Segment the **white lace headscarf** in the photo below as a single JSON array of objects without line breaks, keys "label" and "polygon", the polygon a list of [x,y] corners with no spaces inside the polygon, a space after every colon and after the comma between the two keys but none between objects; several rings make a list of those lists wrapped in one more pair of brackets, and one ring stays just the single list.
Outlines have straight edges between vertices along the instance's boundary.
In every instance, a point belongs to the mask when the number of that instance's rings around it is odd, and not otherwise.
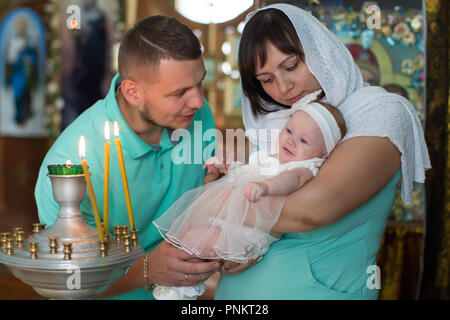
[{"label": "white lace headscarf", "polygon": [[[274,4],[250,13],[246,18],[246,24],[257,11],[271,8],[281,10],[291,21],[301,42],[305,57],[305,61],[310,71],[314,75],[324,91],[326,96],[322,101],[329,103],[339,108],[343,115],[349,131],[343,140],[362,135],[388,137],[397,147],[402,154],[401,160],[402,166],[402,198],[405,203],[411,203],[413,181],[423,183],[425,179],[424,171],[431,167],[421,125],[414,108],[409,101],[398,95],[388,93],[381,87],[366,86],[359,69],[350,53],[340,40],[318,20],[310,14],[300,8],[286,4]],[[241,89],[243,120],[247,136],[251,143],[262,148],[273,148],[277,135],[272,133],[280,131],[286,123],[286,110],[278,105],[262,101],[264,109],[276,111],[265,114],[254,115],[251,108],[250,101]],[[393,116],[398,118],[398,127],[390,129],[382,126],[377,127],[376,120],[373,128],[358,130],[358,123],[363,123],[365,109],[373,113],[373,108],[380,108],[381,104],[384,107],[391,105],[393,109],[400,105],[404,106]],[[260,130],[273,129],[271,134],[259,134]]]}]

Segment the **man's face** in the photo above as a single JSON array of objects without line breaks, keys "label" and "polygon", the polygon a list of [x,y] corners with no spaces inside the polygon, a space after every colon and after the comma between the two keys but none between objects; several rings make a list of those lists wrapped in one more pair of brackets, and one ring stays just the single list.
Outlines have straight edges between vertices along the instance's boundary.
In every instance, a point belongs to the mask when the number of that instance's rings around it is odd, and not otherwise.
[{"label": "man's face", "polygon": [[139,112],[143,120],[161,127],[176,129],[185,129],[189,127],[196,112],[203,107],[204,103],[202,96],[202,82],[206,74],[202,57],[195,60],[189,60],[179,61],[172,59],[162,59],[160,62],[158,72],[156,79],[149,79],[149,81],[141,81],[141,86],[144,90],[144,94],[145,104],[139,108]]}]

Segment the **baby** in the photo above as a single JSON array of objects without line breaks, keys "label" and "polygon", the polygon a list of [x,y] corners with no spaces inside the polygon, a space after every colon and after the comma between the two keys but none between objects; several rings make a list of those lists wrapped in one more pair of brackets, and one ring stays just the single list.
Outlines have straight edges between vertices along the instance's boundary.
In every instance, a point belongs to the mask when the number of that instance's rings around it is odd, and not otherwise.
[{"label": "baby", "polygon": [[[223,259],[244,263],[264,254],[272,243],[282,235],[283,231],[274,228],[286,199],[287,195],[299,189],[316,175],[321,165],[344,135],[346,131],[344,120],[338,109],[326,103],[313,102],[321,91],[303,97],[289,109],[285,110],[287,122],[277,138],[277,154],[271,155],[263,150],[252,154],[247,165],[232,163],[228,170],[228,174],[220,179],[189,191],[181,197],[159,218],[153,222],[164,238],[172,244],[202,259]],[[195,299],[204,292],[204,284],[192,287],[170,287],[156,286],[154,293],[155,299]],[[216,166],[218,160],[213,158],[206,162],[205,166],[212,167]]]}]

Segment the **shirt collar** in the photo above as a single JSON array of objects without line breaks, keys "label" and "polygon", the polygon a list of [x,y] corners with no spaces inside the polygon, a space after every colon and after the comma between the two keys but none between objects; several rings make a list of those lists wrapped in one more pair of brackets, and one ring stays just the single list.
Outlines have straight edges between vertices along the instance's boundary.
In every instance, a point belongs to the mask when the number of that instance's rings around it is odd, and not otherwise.
[{"label": "shirt collar", "polygon": [[119,74],[116,74],[112,81],[110,89],[105,100],[105,113],[110,122],[117,121],[120,129],[120,136],[122,148],[126,150],[133,159],[136,159],[151,151],[155,151],[164,150],[173,147],[178,141],[171,140],[173,130],[163,129],[160,144],[151,146],[141,139],[131,128],[125,120],[118,105],[116,97],[116,93],[120,85],[119,78]]}]

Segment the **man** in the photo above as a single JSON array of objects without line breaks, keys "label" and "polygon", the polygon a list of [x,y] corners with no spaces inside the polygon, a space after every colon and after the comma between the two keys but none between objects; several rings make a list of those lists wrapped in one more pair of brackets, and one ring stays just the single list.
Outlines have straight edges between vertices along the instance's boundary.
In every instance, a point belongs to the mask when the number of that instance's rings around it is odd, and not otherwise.
[{"label": "man", "polygon": [[[171,161],[171,153],[179,141],[174,141],[171,133],[175,129],[186,129],[194,138],[194,121],[201,121],[202,131],[214,128],[213,118],[209,107],[201,94],[201,85],[206,73],[201,55],[200,43],[191,30],[173,18],[154,16],[142,20],[124,36],[119,53],[119,74],[113,79],[110,90],[105,99],[100,100],[83,113],[63,132],[45,157],[39,173],[35,194],[41,222],[50,225],[55,221],[59,207],[53,198],[49,179],[46,175],[47,165],[65,163],[67,159],[75,163],[80,161],[77,148],[80,136],[84,135],[86,139],[86,157],[90,170],[100,212],[103,212],[103,196],[100,191],[103,187],[103,128],[105,121],[118,121],[136,227],[139,231],[139,242],[147,254],[147,283],[174,286],[191,286],[202,282],[219,269],[218,261],[202,262],[187,261],[194,257],[162,240],[152,221],[161,215],[177,199],[185,192],[202,184],[205,174],[201,164],[177,164]],[[122,294],[117,298],[130,299],[152,299],[152,293],[144,288],[144,263],[142,258],[135,262],[126,275],[111,286],[101,297],[110,297]],[[113,225],[129,225],[116,149],[113,144],[111,148],[110,195],[110,213],[109,232],[113,233]],[[95,224],[88,194],[81,205],[82,214],[91,226]],[[197,136],[202,142],[202,151],[207,143]]]}]

